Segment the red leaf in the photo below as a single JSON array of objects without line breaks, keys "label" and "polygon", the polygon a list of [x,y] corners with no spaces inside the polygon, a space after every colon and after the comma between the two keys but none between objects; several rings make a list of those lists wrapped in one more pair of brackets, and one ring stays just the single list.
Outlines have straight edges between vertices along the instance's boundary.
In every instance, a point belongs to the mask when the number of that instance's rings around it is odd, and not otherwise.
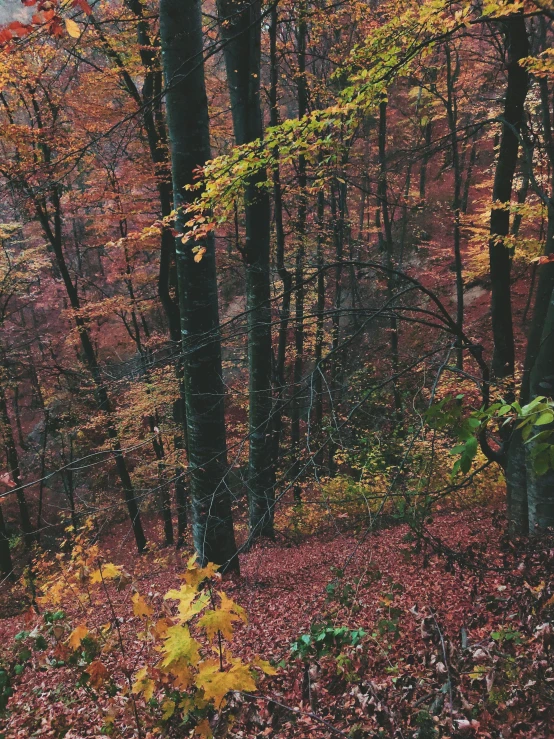
[{"label": "red leaf", "polygon": [[13,34],[6,28],[0,30],[0,44],[2,44],[6,43],[12,39],[13,38]]},{"label": "red leaf", "polygon": [[540,265],[545,264],[552,262],[554,262],[554,253],[550,254],[539,257],[538,262]]},{"label": "red leaf", "polygon": [[72,5],[73,7],[77,7],[82,10],[85,14],[90,15],[91,15],[92,11],[89,5],[86,1],[87,0],[72,0]]},{"label": "red leaf", "polygon": [[30,26],[25,25],[18,21],[13,21],[8,25],[8,29],[12,32],[19,37],[22,37],[28,34],[30,30]]}]

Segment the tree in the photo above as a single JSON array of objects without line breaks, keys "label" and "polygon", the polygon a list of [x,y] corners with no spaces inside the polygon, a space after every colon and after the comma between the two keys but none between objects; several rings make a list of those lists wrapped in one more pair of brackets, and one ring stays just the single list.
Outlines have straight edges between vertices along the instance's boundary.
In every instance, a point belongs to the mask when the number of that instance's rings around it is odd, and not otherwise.
[{"label": "tree", "polygon": [[[246,287],[248,322],[249,414],[249,466],[248,483],[250,532],[254,538],[261,536],[274,537],[273,527],[275,492],[275,475],[272,450],[272,411],[273,407],[270,281],[270,203],[266,171],[262,168],[246,183],[244,197],[246,229],[246,241],[243,252],[246,270]],[[235,139],[238,145],[247,144],[263,137],[263,126],[260,99],[260,66],[262,7],[260,0],[218,0],[219,27],[223,43]]]},{"label": "tree", "polygon": [[174,203],[176,210],[176,255],[184,368],[188,456],[191,480],[192,525],[194,545],[202,563],[212,561],[233,570],[238,570],[229,491],[226,480],[227,467],[223,385],[219,328],[215,249],[213,235],[195,243],[188,229],[186,208],[195,196],[191,190],[198,168],[203,166],[210,156],[208,109],[204,77],[201,3],[197,0],[160,0],[160,22],[162,57],[166,90],[167,117],[171,155]]}]

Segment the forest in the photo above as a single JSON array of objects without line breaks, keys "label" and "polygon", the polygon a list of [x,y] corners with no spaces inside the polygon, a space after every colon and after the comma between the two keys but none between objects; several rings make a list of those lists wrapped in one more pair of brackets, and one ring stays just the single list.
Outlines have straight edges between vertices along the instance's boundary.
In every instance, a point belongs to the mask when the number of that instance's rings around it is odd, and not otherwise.
[{"label": "forest", "polygon": [[114,737],[118,739],[263,739],[549,739],[554,731],[554,5],[548,0],[0,0],[0,739]]}]

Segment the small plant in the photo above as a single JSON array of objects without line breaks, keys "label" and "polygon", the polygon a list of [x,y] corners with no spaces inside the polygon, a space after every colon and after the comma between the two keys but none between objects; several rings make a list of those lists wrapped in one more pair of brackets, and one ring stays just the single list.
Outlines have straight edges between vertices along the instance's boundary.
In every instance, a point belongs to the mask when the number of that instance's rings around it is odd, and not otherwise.
[{"label": "small plant", "polygon": [[311,659],[317,659],[328,654],[340,652],[346,646],[357,647],[367,634],[362,628],[353,630],[343,627],[336,627],[328,624],[313,624],[309,634],[303,634],[291,644],[291,655],[306,660]]}]

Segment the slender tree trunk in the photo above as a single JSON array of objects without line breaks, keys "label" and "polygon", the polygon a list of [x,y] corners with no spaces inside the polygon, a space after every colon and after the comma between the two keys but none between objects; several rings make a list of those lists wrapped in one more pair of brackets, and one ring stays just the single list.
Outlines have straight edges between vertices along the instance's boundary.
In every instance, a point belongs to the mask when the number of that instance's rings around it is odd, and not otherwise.
[{"label": "slender tree trunk", "polygon": [[473,172],[477,157],[477,133],[473,137],[468,166],[464,184],[461,208],[462,213],[466,215],[468,207],[470,190]]},{"label": "slender tree trunk", "polygon": [[[384,237],[380,234],[383,244],[385,267],[393,268],[393,254],[394,246],[392,230],[392,225],[388,203],[387,162],[387,101],[381,101],[379,108],[379,129],[378,144],[379,166],[379,179],[377,191],[383,221]],[[392,314],[389,322],[392,368],[394,375],[398,370],[399,365],[398,342],[398,326],[396,316]],[[387,300],[391,298],[394,292],[395,284],[395,276],[389,273],[387,277]],[[393,384],[395,407],[398,416],[401,412],[402,407],[401,398],[396,383]],[[390,310],[394,312],[394,306],[390,305]]]},{"label": "slender tree trunk", "polygon": [[430,157],[429,151],[432,140],[432,121],[430,120],[425,125],[424,132],[425,151],[423,155],[420,171],[419,190],[420,198],[425,200],[426,194],[427,172],[427,168]]},{"label": "slender tree trunk", "polygon": [[529,83],[528,73],[518,62],[529,55],[529,43],[524,17],[518,11],[503,21],[507,59],[508,80],[502,118],[504,122],[497,161],[492,194],[493,204],[500,203],[506,207],[491,209],[489,249],[491,284],[491,312],[494,347],[492,365],[493,374],[498,378],[509,377],[514,374],[515,356],[511,298],[511,248],[504,240],[509,233],[510,221],[509,203],[511,199],[513,180],[517,163],[519,142],[517,134],[523,123],[524,105]]},{"label": "slender tree trunk", "polygon": [[318,192],[317,201],[317,224],[318,228],[316,254],[316,263],[318,271],[317,284],[316,326],[314,358],[315,368],[315,376],[313,384],[315,397],[314,405],[315,425],[320,431],[323,418],[323,370],[321,366],[323,355],[325,316],[325,274],[323,269],[324,263],[323,245],[324,241],[323,232],[323,224],[325,208],[325,194],[322,189]]},{"label": "slender tree trunk", "polygon": [[[340,318],[342,306],[342,284],[344,249],[344,226],[347,188],[345,182],[333,182],[331,192],[331,212],[333,227],[333,237],[335,249],[335,260],[337,264],[335,268],[335,278],[334,303],[332,317],[332,323],[331,350],[332,354],[330,370],[330,409],[332,417],[337,418],[337,407],[339,402],[341,378],[341,359],[338,352],[340,341]],[[336,471],[336,464],[335,459],[336,445],[332,438],[328,446],[329,472],[333,475]]]},{"label": "slender tree trunk", "polygon": [[[295,287],[295,323],[294,327],[295,349],[291,411],[291,451],[293,463],[291,473],[294,484],[293,490],[295,502],[301,502],[301,488],[297,480],[300,470],[300,428],[301,406],[303,401],[302,384],[304,344],[304,296],[305,289],[303,284],[305,251],[307,204],[307,195],[306,190],[307,182],[306,161],[304,156],[300,156],[298,162],[298,174],[299,202],[296,227],[298,242],[296,254],[294,279]],[[303,118],[307,112],[306,48],[307,28],[304,16],[304,4],[299,9],[300,16],[297,36],[298,44],[297,61],[298,65],[297,82],[298,118]]]},{"label": "slender tree trunk", "polygon": [[[460,221],[462,176],[459,153],[459,145],[457,127],[457,104],[454,87],[456,76],[452,69],[452,65],[450,44],[446,43],[445,49],[446,55],[447,83],[447,115],[451,140],[452,160],[454,175],[454,195],[452,205],[454,217],[454,249],[457,305],[456,314],[456,323],[459,331],[463,331],[464,305],[464,290],[462,270],[461,245],[461,228]],[[460,339],[457,339],[457,369],[463,369],[463,350]]]},{"label": "slender tree trunk", "polygon": [[40,540],[42,524],[42,520],[43,500],[45,476],[46,464],[46,452],[49,427],[49,411],[46,409],[44,421],[44,428],[42,446],[40,460],[40,475],[39,492],[37,516],[37,529],[36,536],[38,542]]},{"label": "slender tree trunk", "polygon": [[[249,519],[251,535],[255,538],[262,536],[274,537],[275,473],[272,450],[272,426],[271,419],[273,403],[271,361],[272,355],[270,281],[270,206],[269,193],[265,185],[267,177],[265,170],[261,170],[250,179],[245,189],[246,245],[245,250],[248,327],[249,406]],[[218,0],[217,5],[230,95],[235,139],[238,146],[263,137],[263,126],[260,101],[261,0]]]},{"label": "slender tree trunk", "polygon": [[10,549],[9,542],[2,510],[2,506],[0,502],[0,570],[4,576],[11,576],[13,571],[13,566]]},{"label": "slender tree trunk", "polygon": [[184,188],[194,182],[194,171],[210,158],[209,121],[203,62],[203,42],[201,0],[160,0],[160,27],[173,181],[173,195],[176,212],[176,229],[183,236],[177,237],[176,251],[179,303],[181,311],[181,333],[183,345],[188,452],[191,477],[190,487],[194,546],[202,564],[211,561],[237,571],[239,567],[233,528],[230,496],[225,480],[227,468],[223,385],[214,238],[210,235],[197,245],[206,249],[200,261],[195,263],[192,247],[196,245],[187,235],[186,223],[189,217],[184,211],[195,195]]},{"label": "slender tree trunk", "polygon": [[30,547],[34,539],[33,529],[27,503],[22,485],[18,454],[8,410],[7,402],[4,387],[0,383],[0,424],[7,458],[8,472],[17,492],[15,492],[18,505],[21,529],[23,533],[26,546]]},{"label": "slender tree trunk", "polygon": [[[285,236],[283,218],[283,208],[282,191],[278,159],[278,151],[273,151],[276,163],[272,170],[273,180],[275,236],[276,246],[276,267],[283,286],[282,300],[279,315],[279,323],[277,349],[275,364],[275,384],[276,396],[273,413],[273,432],[274,462],[276,468],[279,460],[282,430],[283,426],[282,420],[285,388],[285,365],[292,290],[292,276],[285,264]],[[279,122],[278,107],[278,80],[279,70],[277,56],[277,37],[278,17],[277,4],[273,4],[271,12],[269,33],[270,41],[270,126],[277,126]]]}]

